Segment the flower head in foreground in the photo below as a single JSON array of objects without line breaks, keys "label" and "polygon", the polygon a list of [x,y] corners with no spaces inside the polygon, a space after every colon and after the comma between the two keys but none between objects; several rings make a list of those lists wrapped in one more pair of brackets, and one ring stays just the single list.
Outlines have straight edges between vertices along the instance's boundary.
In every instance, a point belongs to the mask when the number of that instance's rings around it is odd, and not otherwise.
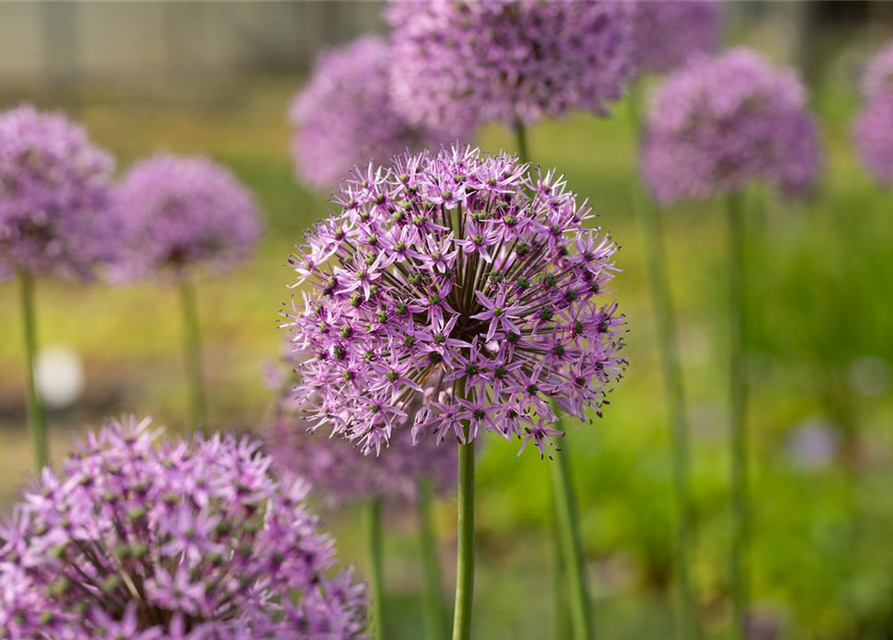
[{"label": "flower head in foreground", "polygon": [[623,321],[614,302],[606,302],[614,272],[615,243],[599,229],[585,230],[582,224],[592,217],[588,205],[566,189],[564,178],[554,172],[528,174],[528,167],[509,155],[490,157],[470,148],[458,147],[435,154],[426,152],[397,159],[391,168],[370,167],[345,183],[335,202],[342,212],[318,224],[291,263],[301,282],[310,284],[302,306],[287,313],[294,348],[308,357],[295,369],[301,378],[295,400],[312,406],[311,420],[323,422],[367,452],[378,450],[405,428],[409,406],[430,387],[434,398],[415,414],[413,433],[417,441],[426,433],[466,441],[487,430],[533,443],[543,452],[558,434],[550,398],[564,411],[583,420],[587,407],[600,407],[610,382],[620,375],[624,362],[618,357]]},{"label": "flower head in foreground", "polygon": [[665,205],[681,199],[704,199],[741,190],[751,182],[762,181],[789,195],[804,191],[812,185],[821,167],[821,156],[815,120],[807,109],[804,89],[793,70],[776,70],[751,50],[735,49],[711,59],[700,59],[669,76],[656,91],[650,108],[642,154],[643,173],[656,198]]},{"label": "flower head in foreground", "polygon": [[203,157],[179,157],[167,154],[159,154],[133,165],[116,190],[116,205],[125,230],[126,241],[120,267],[121,275],[127,278],[143,277],[154,271],[168,269],[175,272],[188,271],[209,263],[217,267],[224,267],[247,256],[260,237],[261,225],[254,197],[227,169]]},{"label": "flower head in foreground", "polygon": [[390,48],[382,38],[365,36],[344,47],[321,53],[308,84],[297,96],[291,107],[290,118],[295,130],[292,145],[292,152],[298,176],[309,185],[322,189],[335,188],[343,177],[356,165],[364,165],[371,161],[382,163],[404,152],[432,148],[470,138],[470,127],[462,125],[449,130],[410,125],[393,107],[388,86]]},{"label": "flower head in foreground", "polygon": [[879,51],[869,62],[862,79],[862,88],[864,96],[869,99],[885,94],[893,94],[893,41]]},{"label": "flower head in foreground", "polygon": [[720,8],[717,0],[641,0],[634,3],[633,16],[633,35],[637,68],[641,72],[663,73],[681,66],[699,54],[711,53],[717,49],[720,32]]},{"label": "flower head in foreground", "polygon": [[548,2],[521,0],[464,0],[453,2],[407,2],[392,0],[385,15],[394,28],[391,82],[395,105],[412,121],[442,126],[471,121],[513,123],[518,120],[528,124],[547,117],[559,117],[574,109],[605,113],[605,103],[619,98],[633,73],[630,13],[626,3],[588,0],[556,0]]},{"label": "flower head in foreground", "polygon": [[0,279],[20,269],[36,274],[42,273],[89,278],[95,266],[113,257],[113,249],[118,243],[117,228],[108,208],[114,162],[111,156],[92,145],[84,129],[58,113],[41,113],[29,105],[25,105],[0,113]]},{"label": "flower head in foreground", "polygon": [[131,640],[252,640],[263,637],[296,640],[351,640],[363,637],[363,588],[353,584],[348,570],[329,577],[335,565],[332,540],[318,533],[316,519],[303,508],[304,484],[293,480],[275,481],[269,474],[270,459],[258,454],[258,444],[228,436],[198,437],[189,442],[159,442],[148,421],[112,422],[97,433],[90,434],[65,463],[62,477],[47,469],[0,532],[0,605],[1,637]]}]

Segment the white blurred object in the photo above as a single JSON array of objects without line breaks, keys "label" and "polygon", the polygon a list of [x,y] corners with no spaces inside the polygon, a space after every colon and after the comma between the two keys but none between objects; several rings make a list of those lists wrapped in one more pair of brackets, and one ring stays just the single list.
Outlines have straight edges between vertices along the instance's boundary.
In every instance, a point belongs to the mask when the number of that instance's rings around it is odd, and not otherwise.
[{"label": "white blurred object", "polygon": [[69,347],[56,345],[47,347],[41,350],[37,358],[35,374],[35,381],[38,394],[44,404],[50,408],[59,409],[70,407],[80,398],[85,386],[85,379],[82,361],[79,355]]},{"label": "white blurred object", "polygon": [[876,356],[863,356],[852,361],[847,370],[848,382],[853,390],[865,396],[880,396],[887,392],[890,386],[890,367],[887,362]]}]

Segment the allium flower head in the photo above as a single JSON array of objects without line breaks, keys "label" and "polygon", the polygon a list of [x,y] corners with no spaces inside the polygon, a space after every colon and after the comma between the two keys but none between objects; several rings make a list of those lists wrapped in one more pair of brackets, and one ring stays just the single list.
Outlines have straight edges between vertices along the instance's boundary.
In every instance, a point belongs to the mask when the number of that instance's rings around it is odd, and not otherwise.
[{"label": "allium flower head", "polygon": [[741,190],[752,182],[762,181],[789,195],[804,191],[813,184],[822,163],[815,120],[807,110],[805,92],[794,71],[774,69],[755,53],[746,49],[735,49],[714,58],[698,60],[668,77],[656,91],[651,104],[642,154],[643,173],[658,200],[665,204],[682,199],[704,199]]},{"label": "allium flower head", "polygon": [[115,195],[116,205],[125,230],[127,248],[122,257],[121,274],[127,278],[141,277],[158,270],[187,271],[206,264],[221,268],[247,256],[260,237],[261,225],[254,197],[227,169],[203,157],[179,157],[167,154],[158,154],[134,165],[119,184]]},{"label": "allium flower head", "polygon": [[29,105],[25,105],[0,113],[0,278],[7,277],[17,270],[88,278],[95,266],[110,259],[118,241],[116,224],[108,209],[114,163],[112,157],[92,144],[83,128],[71,122],[63,114],[39,112]]},{"label": "allium flower head", "polygon": [[309,82],[296,97],[291,107],[290,118],[295,130],[292,143],[292,152],[298,177],[313,188],[332,189],[355,165],[364,165],[372,161],[383,163],[404,152],[433,148],[470,138],[472,134],[468,126],[462,125],[450,129],[411,125],[397,112],[392,104],[388,84],[388,73],[391,62],[389,45],[379,37],[365,36],[343,47],[324,52],[319,57]]},{"label": "allium flower head", "polygon": [[425,434],[434,434],[438,443],[449,435],[463,442],[486,430],[532,442],[543,452],[558,432],[550,426],[556,419],[548,399],[552,398],[563,411],[582,419],[587,407],[600,407],[610,382],[620,374],[624,362],[618,357],[623,321],[614,302],[605,302],[614,272],[614,242],[600,230],[582,228],[592,214],[554,171],[528,173],[528,167],[509,155],[490,157],[464,146],[434,154],[426,152],[397,159],[391,168],[370,167],[345,183],[334,201],[343,210],[317,226],[291,262],[301,282],[311,285],[300,309],[293,304],[288,316],[294,348],[309,357],[295,369],[302,379],[295,400],[312,405],[312,420],[331,424],[335,433],[354,441],[366,451],[376,451],[406,428],[407,407],[429,387],[435,400],[424,404],[415,417],[413,431],[417,441]]},{"label": "allium flower head", "polygon": [[865,167],[880,184],[887,186],[893,185],[893,93],[880,93],[868,99],[854,122],[854,135],[857,148]]},{"label": "allium flower head", "polygon": [[711,53],[716,50],[720,33],[720,12],[717,0],[639,0],[634,2],[633,17],[633,34],[636,66],[639,71],[661,73],[677,68],[700,54]]},{"label": "allium flower head", "polygon": [[410,2],[391,0],[385,15],[394,28],[391,82],[395,105],[412,121],[437,126],[473,121],[512,123],[518,120],[528,124],[547,117],[559,117],[574,109],[605,113],[605,103],[619,98],[633,72],[630,12],[625,3],[589,0],[463,0],[452,2]]},{"label": "allium flower head", "polygon": [[252,640],[260,638],[299,640],[348,640],[363,637],[363,587],[352,584],[348,570],[329,577],[334,566],[333,542],[318,532],[316,519],[302,506],[306,487],[298,480],[275,481],[269,473],[270,459],[258,454],[258,444],[230,436],[198,437],[188,442],[159,442],[148,421],[112,422],[97,433],[91,433],[66,462],[61,477],[47,469],[0,532],[0,621],[5,622],[0,637],[131,640]]},{"label": "allium flower head", "polygon": [[862,81],[862,87],[865,97],[869,99],[876,97],[882,94],[893,94],[893,42],[890,42],[871,59],[866,68]]}]

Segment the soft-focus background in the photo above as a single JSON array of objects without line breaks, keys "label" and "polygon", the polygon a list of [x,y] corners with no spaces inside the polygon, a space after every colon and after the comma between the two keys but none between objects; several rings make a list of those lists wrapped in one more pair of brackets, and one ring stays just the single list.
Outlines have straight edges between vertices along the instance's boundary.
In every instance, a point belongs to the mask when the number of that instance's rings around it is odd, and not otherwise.
[{"label": "soft-focus background", "polygon": [[[752,403],[755,639],[893,639],[893,197],[877,189],[860,169],[851,146],[850,122],[858,103],[857,79],[866,56],[893,34],[893,4],[882,2],[747,3],[725,6],[726,43],[749,43],[776,61],[796,64],[808,80],[828,149],[826,177],[812,200],[784,205],[759,192],[749,194],[753,330],[747,338],[755,387]],[[27,101],[68,111],[87,125],[95,141],[117,153],[120,168],[155,150],[208,154],[230,167],[256,192],[263,206],[268,232],[253,261],[200,285],[212,427],[249,429],[259,424],[270,400],[260,377],[261,364],[279,354],[278,307],[290,294],[291,273],[282,265],[295,241],[327,208],[325,194],[310,194],[295,183],[288,153],[287,105],[319,50],[369,31],[385,31],[374,2],[226,3],[0,3],[0,108]],[[672,512],[666,419],[639,238],[629,202],[635,169],[627,104],[619,103],[611,120],[578,117],[535,127],[530,136],[534,160],[565,171],[572,189],[588,198],[622,246],[616,292],[629,318],[628,371],[603,419],[570,435],[583,530],[603,639],[671,638]],[[38,300],[46,393],[56,461],[72,432],[122,411],[148,413],[175,430],[186,415],[175,293],[161,284],[122,288],[40,281]],[[711,206],[676,207],[665,214],[693,431],[698,537],[695,571],[704,623],[711,638],[726,634],[725,588],[728,533],[724,333],[725,286],[723,217]],[[555,637],[549,574],[547,462],[495,439],[479,458],[479,559],[476,636],[484,640],[545,640]],[[7,509],[28,476],[32,458],[25,427],[23,354],[16,282],[0,282],[0,511]],[[387,517],[389,604],[401,639],[420,635],[412,515],[395,507]],[[337,535],[342,558],[363,565],[354,513],[325,514]],[[454,504],[443,503],[437,514],[448,581],[454,543]],[[486,150],[513,149],[508,132],[491,128],[479,140]]]}]

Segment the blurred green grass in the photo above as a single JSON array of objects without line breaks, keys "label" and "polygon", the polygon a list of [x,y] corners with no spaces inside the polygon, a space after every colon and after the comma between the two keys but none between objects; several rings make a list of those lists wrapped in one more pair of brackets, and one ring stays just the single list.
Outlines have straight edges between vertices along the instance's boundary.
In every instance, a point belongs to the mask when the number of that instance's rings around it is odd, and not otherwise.
[{"label": "blurred green grass", "polygon": [[[893,405],[888,384],[881,395],[865,396],[852,384],[852,364],[865,355],[893,362],[890,200],[861,173],[849,144],[848,123],[855,105],[849,95],[822,95],[819,104],[828,150],[826,178],[818,194],[804,203],[781,203],[759,190],[750,194],[749,231],[752,292],[749,343],[755,385],[751,414],[755,532],[753,555],[755,608],[778,625],[780,639],[888,639],[893,628],[893,471]],[[672,509],[666,424],[643,261],[629,195],[635,171],[625,104],[610,121],[580,116],[534,128],[530,148],[537,163],[565,171],[571,188],[587,198],[621,246],[616,292],[629,321],[627,378],[618,386],[604,418],[570,433],[584,537],[604,638],[672,638]],[[116,152],[122,169],[139,156],[158,150],[207,154],[231,167],[259,195],[268,231],[252,262],[202,279],[199,292],[213,427],[247,429],[259,426],[269,399],[259,375],[260,362],[277,358],[283,338],[276,327],[279,306],[290,294],[291,274],[282,264],[303,230],[326,211],[326,196],[307,192],[295,184],[288,155],[285,110],[295,83],[281,80],[253,82],[228,104],[86,104],[79,113],[97,141]],[[725,637],[728,622],[725,600],[728,533],[724,345],[725,274],[724,219],[717,203],[677,207],[665,212],[670,278],[676,300],[692,427],[698,536],[695,570],[703,619],[709,637]],[[57,460],[69,431],[123,410],[147,413],[177,430],[187,413],[181,381],[180,331],[175,295],[160,282],[125,288],[41,280],[38,291],[41,343],[69,345],[84,357],[88,390],[79,408],[51,415]],[[496,439],[479,456],[479,559],[476,635],[485,640],[546,640],[554,637],[549,575],[547,462]],[[25,433],[18,293],[14,281],[0,284],[0,505],[7,508],[26,478],[31,458]],[[397,639],[418,637],[421,623],[415,592],[418,583],[411,514],[394,507],[388,516],[388,581]],[[818,418],[838,425],[844,447],[832,464],[813,470],[794,464],[787,441],[797,423]],[[362,546],[349,513],[329,514],[343,558],[362,565]],[[453,504],[442,504],[437,513],[446,576],[452,572]],[[508,132],[492,128],[479,141],[486,150],[514,149]]]}]

